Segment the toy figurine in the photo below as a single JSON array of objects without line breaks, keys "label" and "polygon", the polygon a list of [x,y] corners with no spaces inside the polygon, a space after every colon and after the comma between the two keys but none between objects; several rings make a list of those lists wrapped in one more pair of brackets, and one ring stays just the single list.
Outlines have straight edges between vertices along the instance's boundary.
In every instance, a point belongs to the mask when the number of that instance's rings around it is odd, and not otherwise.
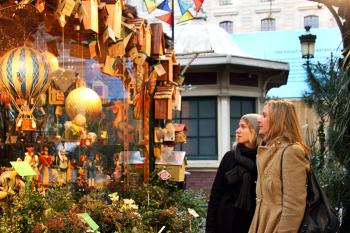
[{"label": "toy figurine", "polygon": [[59,150],[58,157],[58,174],[60,178],[58,180],[59,183],[62,184],[66,184],[67,180],[68,161],[68,159],[66,155],[66,151],[64,147],[63,147]]},{"label": "toy figurine", "polygon": [[47,146],[46,148],[45,146],[43,152],[39,153],[39,158],[40,162],[39,173],[40,175],[38,180],[39,184],[46,186],[50,186],[54,181],[54,179],[52,171],[52,167],[53,161],[52,156],[49,155]]},{"label": "toy figurine", "polygon": [[[34,154],[34,147],[30,146],[26,148],[27,152],[25,152],[25,154],[24,161],[28,162],[28,163],[33,169],[36,174],[39,175],[38,168],[39,164],[39,160],[38,156]],[[38,176],[34,177],[37,178],[37,177]]]},{"label": "toy figurine", "polygon": [[90,187],[94,187],[95,185],[95,179],[96,175],[95,170],[96,169],[95,165],[95,161],[93,160],[87,159],[85,166],[88,182],[88,186]]},{"label": "toy figurine", "polygon": [[121,158],[121,154],[120,152],[118,153],[114,153],[113,156],[114,167],[113,176],[115,180],[116,180],[120,179],[121,175],[121,168],[120,164]]}]

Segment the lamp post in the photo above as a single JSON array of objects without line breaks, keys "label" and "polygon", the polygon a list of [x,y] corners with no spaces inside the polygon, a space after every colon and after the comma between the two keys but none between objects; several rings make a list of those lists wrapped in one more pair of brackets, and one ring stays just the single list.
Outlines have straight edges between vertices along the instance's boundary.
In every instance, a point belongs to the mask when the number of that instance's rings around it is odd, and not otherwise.
[{"label": "lamp post", "polygon": [[306,59],[306,66],[309,73],[310,66],[309,68],[310,63],[310,59],[314,57],[316,35],[311,34],[310,31],[311,26],[305,26],[306,34],[299,36],[300,44],[301,46],[302,58]]}]

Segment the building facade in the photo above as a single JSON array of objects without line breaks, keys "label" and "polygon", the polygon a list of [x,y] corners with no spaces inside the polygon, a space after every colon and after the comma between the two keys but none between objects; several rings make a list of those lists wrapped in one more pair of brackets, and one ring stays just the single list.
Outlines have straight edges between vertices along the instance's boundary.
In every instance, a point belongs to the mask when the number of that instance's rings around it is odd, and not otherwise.
[{"label": "building facade", "polygon": [[254,0],[250,1],[238,0],[219,0],[217,1],[205,1],[203,5],[203,9],[206,13],[208,22],[214,23],[226,28],[229,33],[241,33],[265,31],[279,31],[284,30],[303,29],[306,25],[310,25],[313,28],[330,28],[337,27],[335,20],[327,8],[321,4],[306,0],[297,0],[293,1],[285,0]]},{"label": "building facade", "polygon": [[[182,108],[181,115],[175,113],[174,117],[188,125],[188,141],[176,150],[186,150],[188,156],[187,177],[187,187],[203,189],[209,191],[218,166],[225,152],[230,149],[234,140],[236,127],[241,116],[251,112],[260,112],[264,98],[261,94],[274,87],[278,87],[285,83],[267,86],[266,80],[275,78],[270,73],[273,69],[257,69],[245,64],[246,60],[241,57],[234,57],[235,62],[231,62],[232,56],[204,56],[195,59],[185,74],[185,84],[192,84],[192,90],[183,91]],[[206,0],[203,5],[202,12],[206,17],[206,22],[222,27],[231,37],[233,42],[244,51],[258,59],[254,60],[255,65],[266,63],[283,65],[290,63],[288,81],[297,82],[305,86],[301,55],[298,38],[304,31],[304,27],[309,25],[314,29],[331,30],[337,27],[336,22],[325,6],[306,0],[255,0],[251,1],[235,0]],[[313,111],[305,106],[299,99],[293,99],[296,103],[304,134],[317,129],[317,122]],[[129,3],[136,6],[142,17],[148,18],[149,22],[158,21],[147,15],[146,9],[142,1],[130,0]],[[270,38],[274,38],[282,41],[287,37],[293,38],[293,44],[288,44],[286,40],[281,48],[276,48],[274,52],[274,43]],[[191,58],[178,56],[180,62],[184,67]],[[327,56],[331,51],[336,50],[336,44],[330,49],[318,49]],[[183,0],[184,3],[192,4],[193,0]],[[215,60],[220,58],[224,61],[215,64]],[[175,34],[180,26],[175,25]],[[164,23],[165,31],[170,27]],[[265,41],[259,41],[263,34]],[[179,17],[176,10],[175,18]],[[204,37],[200,33],[197,37]],[[175,11],[177,6],[175,0]],[[327,34],[328,30],[322,33]],[[282,32],[283,36],[279,36]]]}]

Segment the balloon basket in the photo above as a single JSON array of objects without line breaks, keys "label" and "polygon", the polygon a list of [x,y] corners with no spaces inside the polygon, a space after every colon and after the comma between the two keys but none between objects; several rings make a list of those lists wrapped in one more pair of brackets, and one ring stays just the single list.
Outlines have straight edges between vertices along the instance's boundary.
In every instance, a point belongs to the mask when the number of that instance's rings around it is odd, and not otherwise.
[{"label": "balloon basket", "polygon": [[17,117],[16,120],[16,130],[19,131],[35,131],[36,129],[36,123],[34,118],[32,117]]}]

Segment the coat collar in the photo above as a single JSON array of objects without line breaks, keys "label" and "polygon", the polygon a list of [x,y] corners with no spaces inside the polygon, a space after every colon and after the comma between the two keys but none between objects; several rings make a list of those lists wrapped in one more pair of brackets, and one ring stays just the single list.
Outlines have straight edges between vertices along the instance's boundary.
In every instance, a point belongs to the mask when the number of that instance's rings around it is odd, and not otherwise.
[{"label": "coat collar", "polygon": [[263,145],[260,146],[262,147],[274,147],[278,148],[288,146],[286,145],[290,144],[284,136],[281,136],[277,137],[273,139],[268,142],[267,142]]}]

